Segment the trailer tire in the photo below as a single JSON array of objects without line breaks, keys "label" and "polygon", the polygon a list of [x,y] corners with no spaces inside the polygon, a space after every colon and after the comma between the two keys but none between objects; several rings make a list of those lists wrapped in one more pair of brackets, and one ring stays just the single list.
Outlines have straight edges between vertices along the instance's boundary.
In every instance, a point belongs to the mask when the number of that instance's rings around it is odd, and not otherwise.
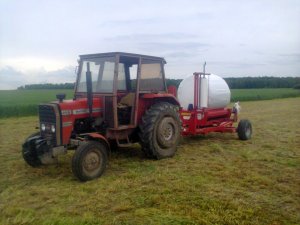
[{"label": "trailer tire", "polygon": [[140,142],[143,151],[147,157],[152,158],[160,159],[164,158],[171,157],[176,153],[177,148],[180,138],[180,122],[179,115],[177,107],[167,102],[161,102],[151,106],[145,113],[139,126],[140,133],[139,131]]},{"label": "trailer tire", "polygon": [[40,135],[40,132],[37,132],[27,137],[25,142],[22,146],[22,156],[26,163],[32,167],[38,167],[42,165],[42,163],[38,156],[37,152],[35,148],[35,139],[32,138]]},{"label": "trailer tire", "polygon": [[75,176],[81,181],[86,181],[94,179],[101,176],[103,173],[106,167],[107,163],[107,157],[108,159],[107,152],[108,150],[106,145],[100,142],[96,141],[87,141],[86,143],[79,145],[79,146],[75,152],[72,159],[72,171]]},{"label": "trailer tire", "polygon": [[237,131],[239,139],[242,140],[247,140],[251,139],[252,133],[252,126],[250,121],[245,119],[244,120],[240,120],[239,124],[238,125]]}]

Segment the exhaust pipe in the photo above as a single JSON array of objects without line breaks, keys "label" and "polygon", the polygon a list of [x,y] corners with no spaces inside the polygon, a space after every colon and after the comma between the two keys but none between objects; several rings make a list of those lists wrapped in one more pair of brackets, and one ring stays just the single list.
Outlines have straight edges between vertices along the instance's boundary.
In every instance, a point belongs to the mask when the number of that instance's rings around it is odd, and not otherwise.
[{"label": "exhaust pipe", "polygon": [[90,66],[89,62],[87,62],[87,67],[86,78],[87,94],[87,98],[89,113],[90,118],[92,118],[92,111],[93,103],[92,86],[92,79],[91,75]]}]

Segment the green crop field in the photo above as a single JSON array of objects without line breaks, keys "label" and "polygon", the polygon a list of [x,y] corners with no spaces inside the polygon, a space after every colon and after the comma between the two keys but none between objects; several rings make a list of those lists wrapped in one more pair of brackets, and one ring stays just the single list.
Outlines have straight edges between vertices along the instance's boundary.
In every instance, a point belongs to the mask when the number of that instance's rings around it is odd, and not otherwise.
[{"label": "green crop field", "polygon": [[[8,91],[4,90],[0,90],[0,117],[11,117],[20,116],[37,115],[37,104],[42,103],[56,100],[56,93],[65,93],[67,94],[66,98],[69,99],[73,97],[73,90],[66,89],[64,90],[10,90]],[[295,97],[300,96],[300,90],[293,89],[289,88],[277,88],[273,89],[231,89],[232,94],[231,101],[244,101],[263,100],[280,98]]]},{"label": "green crop field", "polygon": [[231,89],[232,96],[231,97],[231,101],[235,102],[236,101],[244,101],[263,100],[267,100],[281,98],[296,97],[300,96],[300,91],[299,89],[285,88],[264,88],[260,89]]},{"label": "green crop field", "polygon": [[243,102],[241,117],[251,119],[253,126],[253,138],[249,141],[239,141],[235,134],[210,134],[206,136],[183,138],[175,157],[158,161],[145,159],[138,144],[132,148],[121,149],[111,154],[107,170],[101,178],[85,183],[81,183],[73,177],[71,170],[72,152],[60,157],[59,164],[37,168],[32,168],[23,161],[21,154],[21,144],[26,137],[35,131],[38,121],[37,117],[0,118],[0,134],[1,138],[0,153],[0,224],[50,224],[131,224],[234,224],[238,225],[249,224],[268,224],[273,225],[300,224],[300,118],[300,98],[292,98],[262,101]]},{"label": "green crop field", "polygon": [[67,98],[72,98],[74,90],[66,89],[64,90],[0,90],[0,118],[3,117],[25,116],[32,115],[37,115],[37,107],[39,103],[43,103],[56,100],[56,94],[61,93],[65,93]]},{"label": "green crop field", "polygon": [[33,105],[38,104],[43,102],[47,102],[51,101],[56,100],[56,94],[60,93],[64,93],[67,95],[66,98],[72,98],[73,96],[74,91],[70,89],[60,89],[56,90],[0,90],[0,104],[5,106],[26,105]]}]

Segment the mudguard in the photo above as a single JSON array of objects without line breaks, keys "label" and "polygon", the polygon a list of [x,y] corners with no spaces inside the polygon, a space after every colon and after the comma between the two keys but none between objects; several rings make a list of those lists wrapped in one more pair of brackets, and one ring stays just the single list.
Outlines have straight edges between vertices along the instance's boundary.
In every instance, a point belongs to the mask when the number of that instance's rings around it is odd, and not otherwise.
[{"label": "mudguard", "polygon": [[110,151],[107,153],[110,153],[111,149],[110,150],[110,145],[107,139],[102,135],[98,133],[89,133],[85,134],[86,137],[90,137],[88,138],[91,139],[99,141],[103,143],[107,146],[107,150]]}]

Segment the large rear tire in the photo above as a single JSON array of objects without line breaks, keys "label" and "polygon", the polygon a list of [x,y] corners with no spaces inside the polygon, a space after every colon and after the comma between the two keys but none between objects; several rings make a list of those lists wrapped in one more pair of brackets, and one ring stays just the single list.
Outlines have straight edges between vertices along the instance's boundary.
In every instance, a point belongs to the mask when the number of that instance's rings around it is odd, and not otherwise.
[{"label": "large rear tire", "polygon": [[252,126],[250,121],[245,119],[244,120],[240,120],[239,124],[238,125],[237,131],[239,139],[242,140],[247,140],[251,139],[252,133]]},{"label": "large rear tire", "polygon": [[180,138],[180,122],[179,115],[177,107],[169,103],[165,102],[160,102],[150,107],[146,112],[139,127],[140,129],[139,138],[140,136],[140,143],[145,154],[150,158],[162,159],[163,158],[171,157],[175,154]]},{"label": "large rear tire", "polygon": [[81,181],[86,181],[94,179],[101,176],[103,173],[106,167],[107,163],[107,154],[108,150],[106,145],[100,142],[94,141],[89,141],[79,146],[75,152],[72,159],[72,171],[75,176]]},{"label": "large rear tire", "polygon": [[35,147],[35,140],[40,137],[40,132],[36,132],[28,137],[22,147],[22,156],[26,163],[32,167],[38,167],[42,165],[42,163],[38,156],[38,154]]}]

